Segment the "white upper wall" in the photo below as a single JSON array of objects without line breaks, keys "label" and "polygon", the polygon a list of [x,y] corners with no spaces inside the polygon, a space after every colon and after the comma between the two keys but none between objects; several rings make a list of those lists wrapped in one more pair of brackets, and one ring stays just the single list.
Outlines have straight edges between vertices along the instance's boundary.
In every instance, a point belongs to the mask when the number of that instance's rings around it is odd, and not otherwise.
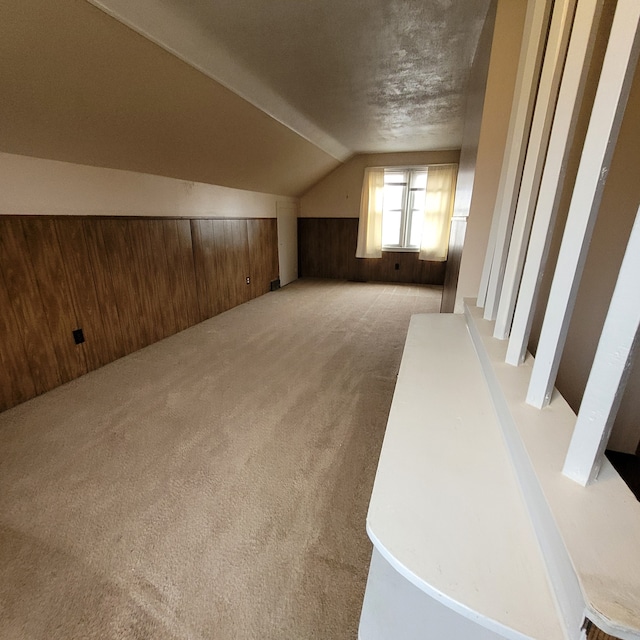
[{"label": "white upper wall", "polygon": [[295,198],[279,196],[128,171],[101,168],[16,155],[0,153],[0,214],[136,216],[270,218],[276,217],[276,203],[297,203]]}]

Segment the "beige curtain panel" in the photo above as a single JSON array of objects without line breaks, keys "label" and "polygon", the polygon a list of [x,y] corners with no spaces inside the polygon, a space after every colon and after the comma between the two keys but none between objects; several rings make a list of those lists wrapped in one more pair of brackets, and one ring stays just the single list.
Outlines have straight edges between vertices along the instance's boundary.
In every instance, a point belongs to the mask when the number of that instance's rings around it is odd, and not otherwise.
[{"label": "beige curtain panel", "polygon": [[361,258],[382,258],[382,225],[384,178],[384,168],[366,168],[362,191],[356,257]]},{"label": "beige curtain panel", "polygon": [[457,165],[437,165],[428,167],[423,228],[419,259],[434,261],[446,261],[447,257],[451,222],[452,217],[457,173]]}]

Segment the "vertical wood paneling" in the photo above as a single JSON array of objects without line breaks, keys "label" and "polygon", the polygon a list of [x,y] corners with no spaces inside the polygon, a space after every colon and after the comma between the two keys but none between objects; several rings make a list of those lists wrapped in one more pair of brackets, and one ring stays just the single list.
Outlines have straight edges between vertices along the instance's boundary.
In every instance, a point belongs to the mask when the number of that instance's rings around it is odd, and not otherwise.
[{"label": "vertical wood paneling", "polygon": [[224,300],[228,297],[228,287],[224,277],[224,262],[222,254],[224,250],[223,241],[222,221],[207,220],[203,227],[203,237],[204,243],[203,250],[205,258],[205,275],[207,279],[208,295],[208,317],[212,317],[225,310]]},{"label": "vertical wood paneling", "polygon": [[205,311],[204,305],[207,295],[207,280],[204,276],[204,256],[202,250],[202,231],[201,220],[190,220],[189,225],[191,232],[191,246],[193,253],[193,271],[195,275],[196,285],[196,296],[198,303],[198,316],[201,321],[207,318]]},{"label": "vertical wood paneling", "polygon": [[299,277],[319,277],[314,274],[319,274],[319,260],[321,253],[317,247],[319,219],[315,218],[298,218],[298,273]]},{"label": "vertical wood paneling", "polygon": [[137,277],[142,313],[140,320],[148,345],[156,342],[173,333],[173,320],[165,317],[162,307],[162,300],[163,296],[162,285],[166,268],[162,269],[162,258],[164,254],[164,241],[160,234],[160,244],[153,247],[152,242],[152,231],[154,220],[127,220],[127,233],[133,256],[133,262],[132,267]]},{"label": "vertical wood paneling", "polygon": [[223,223],[226,272],[230,288],[229,308],[232,308],[251,299],[251,286],[246,283],[246,278],[250,276],[250,267],[247,226],[246,220],[224,220]]},{"label": "vertical wood paneling", "polygon": [[597,628],[593,623],[589,622],[587,630],[587,640],[617,640],[616,638],[607,634],[603,631]]},{"label": "vertical wood paneling", "polygon": [[86,342],[78,347],[83,349],[88,370],[93,370],[119,357],[113,354],[107,337],[107,333],[99,303],[93,269],[84,232],[83,220],[76,218],[56,218],[55,225],[73,306],[75,310],[78,328],[82,328]]},{"label": "vertical wood paneling", "polygon": [[420,261],[416,252],[392,252],[384,251],[381,259],[359,259],[355,257],[358,220],[350,218],[299,218],[299,271],[301,277],[315,277],[353,280],[443,285],[447,262]]},{"label": "vertical wood paneling", "polygon": [[124,350],[127,354],[142,348],[151,342],[144,322],[145,312],[141,299],[141,289],[135,267],[136,263],[128,227],[128,220],[114,219],[99,220],[102,233],[120,320]]},{"label": "vertical wood paneling", "polygon": [[186,220],[165,220],[163,226],[168,275],[168,283],[177,331],[181,331],[199,322],[200,318],[196,288],[193,251],[192,247],[190,222]]},{"label": "vertical wood paneling", "polygon": [[278,248],[279,244],[278,237],[278,227],[277,220],[273,219],[268,219],[263,221],[266,228],[265,236],[264,240],[266,249],[268,253],[268,261],[269,267],[268,278],[269,284],[273,280],[278,278],[280,269],[279,260],[279,252]]},{"label": "vertical wood paneling", "polygon": [[[93,276],[93,282],[103,328],[103,345],[105,350],[99,359],[105,363],[112,361],[126,354],[125,342],[122,331],[116,295],[110,268],[107,248],[104,241],[102,224],[99,220],[85,219],[82,223],[87,250]],[[90,367],[91,360],[88,355]]]},{"label": "vertical wood paneling", "polygon": [[35,275],[29,256],[29,250],[23,232],[21,218],[0,218],[0,268],[3,274],[10,305],[14,312],[35,386],[36,393],[41,393],[62,384],[63,380],[59,369],[48,321],[42,302]]},{"label": "vertical wood paneling", "polygon": [[279,274],[278,251],[277,220],[273,219],[251,219],[247,221],[252,287],[252,298],[262,295],[270,290],[271,281],[277,279]]},{"label": "vertical wood paneling", "polygon": [[216,284],[212,277],[215,266],[214,262],[215,256],[212,220],[191,220],[191,226],[193,237],[193,248],[196,279],[196,284],[201,320],[206,319],[216,315],[217,311],[214,305],[214,296],[216,292]]},{"label": "vertical wood paneling", "polygon": [[231,267],[229,263],[230,252],[225,242],[225,220],[211,220],[212,229],[211,252],[211,261],[209,265],[209,276],[214,285],[212,300],[215,315],[230,309],[233,305],[233,287]]},{"label": "vertical wood paneling", "polygon": [[165,337],[172,335],[179,331],[173,304],[173,294],[169,269],[169,264],[164,240],[165,232],[165,227],[170,226],[173,221],[169,220],[149,220],[149,237],[151,248],[151,256],[154,272],[154,278],[157,285],[156,289],[159,295],[158,302]]},{"label": "vertical wood paneling", "polygon": [[75,344],[72,331],[79,327],[62,257],[54,220],[50,218],[23,218],[23,229],[44,312],[47,319],[61,377],[64,383],[88,372],[83,347]]},{"label": "vertical wood paneling", "polygon": [[0,411],[7,409],[36,395],[36,387],[34,383],[20,331],[5,284],[3,275],[0,269],[0,322]]},{"label": "vertical wood paneling", "polygon": [[[277,220],[211,219],[188,220],[121,218],[20,217],[0,216],[0,303],[3,313],[0,322],[0,409],[4,409],[246,301],[269,290],[270,281],[278,276]],[[86,342],[75,346],[72,330],[82,327]]]},{"label": "vertical wood paneling", "polygon": [[160,274],[154,271],[154,261],[152,257],[153,252],[150,241],[150,220],[134,220],[127,220],[127,235],[133,255],[133,270],[137,277],[142,314],[140,320],[144,327],[143,332],[147,340],[146,344],[151,344],[165,338],[165,333],[163,326],[163,315],[160,309],[159,299],[161,294],[159,288]]},{"label": "vertical wood paneling", "polygon": [[[355,249],[357,242],[357,225],[354,225],[352,220],[348,219],[338,219],[336,224],[329,225],[325,247],[329,248],[331,254],[330,261],[338,273],[344,273],[347,279],[362,279],[361,269],[364,264],[355,257]],[[379,262],[375,266],[379,268],[383,265]]]},{"label": "vertical wood paneling", "polygon": [[[192,221],[193,249],[199,305],[207,318],[227,310],[269,290],[270,280],[277,277],[277,231],[276,220],[227,220],[220,219]],[[250,285],[246,284],[246,276],[250,277]]]},{"label": "vertical wood paneling", "polygon": [[355,257],[355,252],[357,241],[357,219],[327,218],[306,219],[302,218],[299,221],[299,236],[300,276],[305,277],[314,277],[359,280],[380,280],[381,262],[377,260],[360,260]]}]

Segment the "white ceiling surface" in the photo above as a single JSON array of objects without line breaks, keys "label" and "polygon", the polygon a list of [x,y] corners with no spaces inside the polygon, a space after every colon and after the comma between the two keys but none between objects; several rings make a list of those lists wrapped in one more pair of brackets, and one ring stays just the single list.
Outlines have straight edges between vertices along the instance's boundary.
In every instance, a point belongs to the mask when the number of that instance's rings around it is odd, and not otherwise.
[{"label": "white ceiling surface", "polygon": [[469,73],[490,0],[270,0],[102,0],[89,1],[241,96],[340,161],[356,153],[451,149],[460,147]]}]

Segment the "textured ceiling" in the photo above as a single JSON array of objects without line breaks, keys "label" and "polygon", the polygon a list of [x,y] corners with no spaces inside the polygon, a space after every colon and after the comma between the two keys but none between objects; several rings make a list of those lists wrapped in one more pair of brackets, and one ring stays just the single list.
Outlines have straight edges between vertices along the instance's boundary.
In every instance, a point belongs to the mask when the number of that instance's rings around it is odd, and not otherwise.
[{"label": "textured ceiling", "polygon": [[466,89],[472,62],[490,0],[268,0],[193,0],[189,2],[178,0],[91,0],[93,3],[183,58],[339,159],[360,152],[407,151],[458,148],[461,143]]},{"label": "textured ceiling", "polygon": [[354,153],[459,148],[470,67],[490,0],[135,0],[0,0],[0,151],[286,195],[299,195]]}]

